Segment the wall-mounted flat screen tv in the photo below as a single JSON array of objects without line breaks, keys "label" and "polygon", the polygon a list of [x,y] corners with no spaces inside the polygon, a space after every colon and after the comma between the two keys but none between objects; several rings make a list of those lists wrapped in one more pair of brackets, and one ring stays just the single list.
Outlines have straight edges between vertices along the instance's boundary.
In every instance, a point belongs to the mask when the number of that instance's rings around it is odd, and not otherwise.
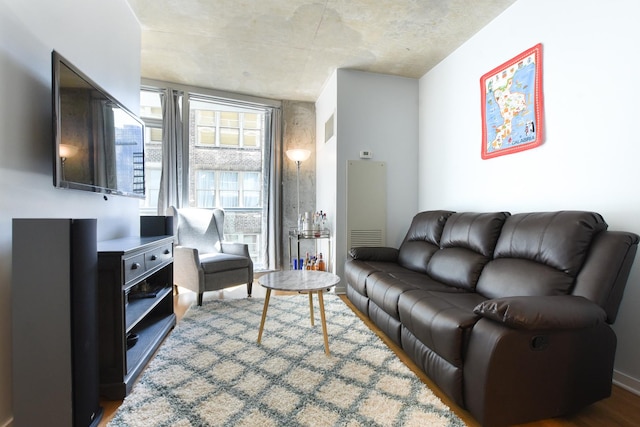
[{"label": "wall-mounted flat screen tv", "polygon": [[52,86],[54,150],[54,187],[81,190],[109,194],[143,198],[145,193],[144,166],[144,126],[142,121],[123,105],[57,52],[52,51]]}]

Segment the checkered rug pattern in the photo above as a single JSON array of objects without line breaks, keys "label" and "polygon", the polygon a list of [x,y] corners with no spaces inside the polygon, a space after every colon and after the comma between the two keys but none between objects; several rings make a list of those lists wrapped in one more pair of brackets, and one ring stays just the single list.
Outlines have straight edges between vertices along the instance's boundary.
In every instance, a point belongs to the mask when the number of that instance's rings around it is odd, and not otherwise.
[{"label": "checkered rug pattern", "polygon": [[256,344],[264,300],[257,298],[206,301],[201,307],[193,306],[167,338],[111,421],[108,426],[148,427],[153,426],[191,427],[200,426],[349,426],[461,426],[465,425],[357,316],[337,295],[326,294],[324,300],[331,356],[325,355],[317,298],[314,298],[315,326],[311,326],[308,295],[278,296],[271,298],[261,344]]}]

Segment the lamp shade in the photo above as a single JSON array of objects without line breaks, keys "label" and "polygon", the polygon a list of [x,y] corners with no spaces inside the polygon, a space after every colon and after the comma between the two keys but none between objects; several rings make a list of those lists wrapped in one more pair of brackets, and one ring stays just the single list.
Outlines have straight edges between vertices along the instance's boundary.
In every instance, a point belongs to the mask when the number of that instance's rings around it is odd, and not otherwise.
[{"label": "lamp shade", "polygon": [[78,147],[68,144],[59,144],[59,156],[63,158],[67,158],[72,157],[78,152]]},{"label": "lamp shade", "polygon": [[291,149],[286,151],[286,154],[289,159],[293,161],[300,162],[307,160],[310,156],[311,152],[310,150],[302,149]]}]

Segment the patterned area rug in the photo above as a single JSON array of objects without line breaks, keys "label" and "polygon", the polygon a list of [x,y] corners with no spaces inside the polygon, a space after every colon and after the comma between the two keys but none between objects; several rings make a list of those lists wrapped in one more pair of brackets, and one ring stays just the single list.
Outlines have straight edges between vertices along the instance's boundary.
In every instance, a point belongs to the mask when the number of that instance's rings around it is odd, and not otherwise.
[{"label": "patterned area rug", "polygon": [[315,326],[310,325],[308,297],[304,295],[271,297],[261,344],[256,343],[264,299],[214,300],[192,307],[163,344],[111,421],[108,426],[169,426],[176,427],[201,426],[465,426],[463,422],[444,404],[398,358],[351,310],[337,295],[327,294],[324,299],[331,356],[325,356],[318,306],[315,298]]}]

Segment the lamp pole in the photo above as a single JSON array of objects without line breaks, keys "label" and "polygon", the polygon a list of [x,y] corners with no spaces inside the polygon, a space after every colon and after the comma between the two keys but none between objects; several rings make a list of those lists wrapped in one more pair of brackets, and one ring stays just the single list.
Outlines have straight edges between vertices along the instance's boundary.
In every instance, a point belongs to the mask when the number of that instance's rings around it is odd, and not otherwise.
[{"label": "lamp pole", "polygon": [[297,209],[296,228],[299,230],[296,232],[300,233],[300,185],[299,181],[300,173],[300,165],[301,161],[297,159],[296,163],[297,167]]},{"label": "lamp pole", "polygon": [[297,175],[297,210],[296,227],[300,233],[300,230],[300,194],[300,166],[301,162],[306,160],[310,157],[311,151],[304,149],[292,149],[285,151],[288,158],[296,163]]}]

